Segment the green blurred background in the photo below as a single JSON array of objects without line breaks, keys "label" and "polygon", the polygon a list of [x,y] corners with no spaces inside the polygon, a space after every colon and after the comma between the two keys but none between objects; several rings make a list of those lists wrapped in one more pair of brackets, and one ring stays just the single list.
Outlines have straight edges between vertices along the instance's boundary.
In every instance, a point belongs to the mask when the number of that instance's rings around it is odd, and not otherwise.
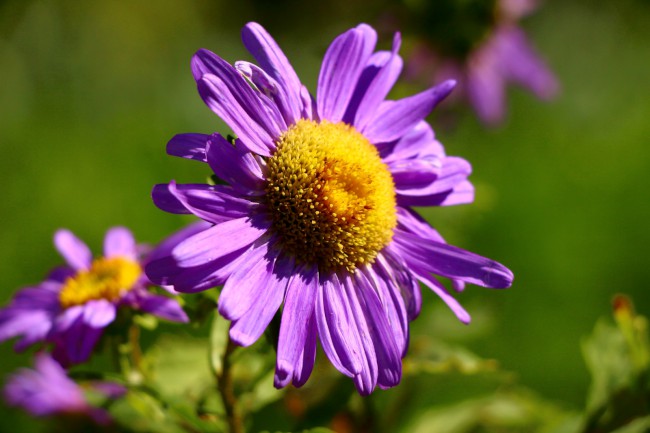
[{"label": "green blurred background", "polygon": [[[494,292],[472,286],[458,297],[475,319],[469,327],[458,323],[435,296],[425,292],[423,315],[414,325],[413,335],[435,334],[444,340],[465,345],[481,357],[497,359],[504,369],[515,373],[520,383],[568,409],[582,409],[589,382],[579,343],[591,331],[597,318],[609,313],[613,293],[629,293],[642,314],[650,312],[648,248],[650,241],[650,148],[650,2],[638,0],[594,1],[550,1],[522,24],[561,82],[561,96],[547,104],[516,88],[509,91],[509,117],[503,126],[487,131],[468,109],[452,128],[441,126],[435,115],[430,119],[449,154],[462,156],[473,163],[477,198],[475,205],[427,211],[426,216],[454,244],[498,260],[512,269],[517,277],[511,290]],[[68,227],[99,252],[105,230],[112,225],[130,226],[138,240],[153,243],[191,220],[159,212],[150,201],[151,185],[175,179],[180,182],[202,181],[209,173],[202,165],[165,156],[165,143],[176,133],[225,131],[224,126],[199,99],[189,68],[190,57],[199,47],[209,48],[230,61],[248,57],[239,39],[239,27],[251,19],[261,22],[272,32],[309,88],[314,90],[322,55],[332,38],[353,24],[376,19],[375,7],[337,0],[315,4],[287,0],[274,3],[164,0],[154,2],[115,0],[84,2],[69,0],[7,0],[0,2],[0,174],[4,193],[0,205],[0,300],[4,305],[18,288],[37,282],[60,260],[50,241],[56,228]],[[9,343],[0,346],[0,379],[18,366],[31,363],[29,356],[14,354]],[[0,431],[14,431],[6,415],[17,413],[1,407]]]}]

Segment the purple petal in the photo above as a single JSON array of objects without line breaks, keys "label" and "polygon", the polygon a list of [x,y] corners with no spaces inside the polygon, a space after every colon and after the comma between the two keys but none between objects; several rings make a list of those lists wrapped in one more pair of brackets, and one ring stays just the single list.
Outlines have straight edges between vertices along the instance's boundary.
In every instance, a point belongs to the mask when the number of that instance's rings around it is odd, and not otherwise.
[{"label": "purple petal", "polygon": [[390,142],[398,139],[407,133],[428,115],[451,91],[455,86],[456,82],[453,80],[448,80],[437,86],[415,95],[395,101],[384,101],[378,109],[374,120],[368,123],[366,127],[360,132],[373,143]]},{"label": "purple petal", "polygon": [[382,158],[390,167],[392,163],[408,160],[417,159],[423,156],[435,157],[443,159],[445,155],[444,149],[440,143],[436,140],[434,132],[430,125],[425,121],[421,121],[413,128],[399,139]]},{"label": "purple petal", "polygon": [[228,124],[249,150],[264,156],[270,156],[271,152],[275,147],[275,141],[282,134],[283,130],[277,121],[281,116],[277,108],[264,104],[258,94],[240,74],[235,68],[213,53],[206,50],[199,50],[192,59],[192,67],[198,87],[199,92],[205,103],[220,117]]},{"label": "purple petal", "polygon": [[146,261],[150,262],[170,255],[172,249],[182,241],[193,235],[212,227],[212,224],[204,221],[198,221],[188,225],[172,234],[159,243],[146,257]]},{"label": "purple petal", "polygon": [[396,32],[393,42],[392,52],[378,52],[372,55],[368,64],[363,71],[360,78],[354,95],[346,113],[346,117],[353,114],[354,117],[351,123],[359,130],[363,130],[367,123],[373,119],[377,109],[384,100],[395,83],[401,72],[403,65],[402,59],[397,55],[401,42],[400,34]]},{"label": "purple petal", "polygon": [[505,78],[500,70],[498,57],[493,54],[491,50],[485,50],[481,49],[474,53],[468,64],[465,87],[469,101],[474,108],[479,118],[485,123],[491,125],[497,124],[502,121],[505,113]]},{"label": "purple petal", "polygon": [[475,192],[473,184],[469,181],[463,181],[458,184],[451,190],[435,194],[422,196],[416,195],[408,195],[400,193],[397,194],[397,204],[402,207],[415,206],[448,206],[466,204],[474,202]]},{"label": "purple petal", "polygon": [[244,218],[251,214],[258,205],[244,198],[239,197],[231,188],[220,185],[194,184],[184,185],[178,185],[172,181],[168,186],[169,193],[196,216],[204,220],[214,224],[220,224],[235,219]]},{"label": "purple petal", "polygon": [[360,290],[354,283],[348,274],[343,277],[343,285],[345,296],[349,303],[352,316],[351,326],[361,338],[361,348],[360,357],[362,366],[361,370],[353,379],[359,393],[364,396],[371,394],[377,384],[379,372],[375,347],[373,340],[372,326],[367,321],[363,298],[360,300],[358,291]]},{"label": "purple petal", "polygon": [[408,317],[402,294],[401,295],[402,288],[397,280],[395,273],[390,266],[382,254],[377,256],[376,263],[373,267],[369,267],[366,271],[366,277],[372,284],[383,308],[391,328],[393,330],[394,338],[400,353],[405,354],[408,340]]},{"label": "purple petal", "polygon": [[270,250],[268,242],[258,246],[254,246],[246,256],[246,260],[242,262],[238,268],[234,269],[224,285],[219,297],[218,310],[221,315],[227,319],[233,321],[240,318],[259,300],[273,270],[273,264],[279,251]]},{"label": "purple petal", "polygon": [[555,77],[548,67],[535,50],[530,44],[523,30],[515,27],[508,27],[500,30],[495,37],[498,41],[499,49],[499,55],[504,74],[507,78],[516,82],[529,89],[538,97],[542,99],[550,99],[557,94],[559,86]]},{"label": "purple petal", "polygon": [[210,135],[197,133],[176,134],[167,144],[166,150],[169,155],[195,160],[203,162],[207,162],[205,153],[205,146],[207,141],[210,137]]},{"label": "purple petal", "polygon": [[116,312],[116,308],[114,304],[104,299],[98,300],[91,300],[84,305],[83,321],[89,326],[93,328],[103,328],[115,320]]},{"label": "purple petal", "polygon": [[271,35],[259,24],[252,22],[246,25],[242,30],[242,38],[244,45],[265,72],[277,82],[284,100],[281,109],[284,112],[287,123],[291,124],[301,117],[304,105],[300,94],[302,86],[298,77],[288,60]]},{"label": "purple petal", "polygon": [[471,317],[465,309],[458,302],[458,301],[449,294],[444,286],[436,279],[426,275],[419,275],[418,273],[417,278],[421,281],[443,300],[461,322],[467,324],[471,321]]},{"label": "purple petal", "polygon": [[234,188],[244,193],[255,192],[260,195],[264,190],[264,177],[260,164],[248,150],[242,147],[240,139],[238,141],[239,147],[234,146],[219,134],[213,134],[208,142],[206,146],[207,159],[211,168],[217,176],[227,182]]},{"label": "purple petal", "polygon": [[151,294],[145,294],[138,302],[139,309],[142,311],[173,322],[186,323],[190,321],[187,315],[181,307],[177,300],[163,296]]},{"label": "purple petal", "polygon": [[157,284],[173,286],[174,290],[183,293],[194,293],[206,290],[219,285],[223,285],[234,271],[247,262],[248,255],[253,248],[246,247],[226,255],[214,261],[195,267],[187,268],[179,267],[173,257],[167,257],[152,262],[146,267],[146,271],[150,279]]},{"label": "purple petal", "polygon": [[315,361],[318,331],[317,329],[315,316],[313,313],[307,324],[307,334],[304,346],[297,364],[294,370],[293,379],[293,385],[296,387],[301,387],[306,383],[313,369]]},{"label": "purple petal", "polygon": [[73,233],[64,229],[56,231],[54,238],[54,243],[56,248],[70,266],[76,270],[84,270],[88,268],[92,261],[92,253],[85,243],[77,238]]},{"label": "purple petal", "polygon": [[420,274],[428,272],[450,278],[458,279],[481,286],[493,288],[506,288],[511,285],[514,277],[511,271],[499,263],[473,253],[443,243],[430,240],[396,229],[393,244],[395,248],[410,267]]},{"label": "purple petal", "polygon": [[413,276],[401,259],[398,254],[394,254],[390,245],[382,253],[380,259],[386,260],[387,264],[392,270],[404,301],[409,321],[415,320],[421,311],[422,300],[420,286],[418,282]]},{"label": "purple petal", "polygon": [[285,292],[289,279],[293,273],[294,265],[293,260],[285,260],[273,258],[272,267],[272,272],[268,273],[259,296],[252,304],[249,310],[245,312],[243,316],[233,322],[230,329],[230,338],[236,343],[243,346],[248,346],[254,343],[262,334],[269,324],[280,307],[284,298]]},{"label": "purple petal", "polygon": [[344,115],[351,100],[360,76],[369,59],[376,44],[377,34],[370,26],[363,24],[338,36],[332,43],[325,54],[318,81],[317,94],[317,106],[320,119],[326,119],[334,123],[338,122],[343,119]]},{"label": "purple petal", "polygon": [[[467,182],[467,178],[471,173],[471,166],[466,160],[456,157],[446,157],[441,161],[431,161],[431,171],[435,171],[435,165],[441,163],[442,167],[439,168],[439,175],[434,180],[427,184],[425,181],[426,176],[421,171],[420,173],[412,172],[411,176],[401,174],[397,176],[396,185],[396,192],[398,196],[404,196],[410,198],[422,198],[419,203],[425,201],[424,197],[438,196],[438,194],[449,193],[457,186],[462,183]],[[420,166],[424,172],[423,161]],[[433,173],[430,173],[430,177],[433,177]]]},{"label": "purple petal", "polygon": [[55,349],[53,352],[55,359],[65,365],[82,363],[88,359],[102,334],[105,329],[100,327],[93,327],[86,324],[82,316],[79,316],[66,331],[55,336]]},{"label": "purple petal", "polygon": [[132,260],[136,260],[136,243],[132,233],[126,227],[114,227],[109,230],[106,235],[104,241],[104,256],[108,258],[118,256],[128,258]]},{"label": "purple petal", "polygon": [[335,368],[346,375],[352,377],[360,372],[362,368],[361,359],[361,340],[357,330],[352,323],[352,312],[341,284],[335,273],[328,276],[321,276],[315,310],[317,327],[323,349]]},{"label": "purple petal", "polygon": [[[175,214],[190,214],[191,212],[185,207],[183,203],[176,198],[169,190],[169,184],[156,184],[153,189],[151,195],[155,206],[164,211]],[[203,184],[195,184],[195,186],[201,188]],[[185,185],[184,187],[189,187],[189,185]]]},{"label": "purple petal", "polygon": [[188,268],[202,265],[248,246],[267,232],[270,223],[250,218],[238,218],[218,224],[183,241],[172,250],[172,256],[179,267]]},{"label": "purple petal", "polygon": [[[354,292],[365,317],[366,325],[370,332],[377,364],[377,384],[384,388],[392,387],[398,384],[401,378],[401,355],[404,345],[403,341],[397,342],[395,336],[404,337],[399,329],[399,323],[390,323],[389,319],[390,315],[386,310],[390,298],[379,299],[377,289],[381,290],[381,286],[374,287],[363,272],[356,272],[355,279]],[[397,332],[393,331],[393,326],[397,328]],[[397,319],[395,313],[393,318]]]},{"label": "purple petal", "polygon": [[294,273],[287,286],[286,297],[283,309],[278,342],[275,380],[274,384],[278,388],[286,386],[292,379],[294,372],[299,371],[298,364],[304,351],[306,342],[310,329],[308,325],[312,318],[318,286],[318,273],[316,267],[308,269],[302,269]]}]

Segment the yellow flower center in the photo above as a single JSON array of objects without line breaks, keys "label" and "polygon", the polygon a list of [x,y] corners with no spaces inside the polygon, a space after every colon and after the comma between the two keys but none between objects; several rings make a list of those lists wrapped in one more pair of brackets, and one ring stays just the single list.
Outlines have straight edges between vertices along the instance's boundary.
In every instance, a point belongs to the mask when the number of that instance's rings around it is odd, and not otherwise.
[{"label": "yellow flower center", "polygon": [[342,123],[318,122],[302,119],[287,130],[279,139],[276,152],[267,162],[268,171],[267,202],[273,222],[272,229],[278,236],[284,250],[294,255],[299,262],[317,264],[325,269],[334,270],[344,268],[353,271],[362,264],[372,262],[379,251],[391,241],[396,222],[396,204],[393,180],[388,168],[381,160],[377,149],[352,126]]},{"label": "yellow flower center", "polygon": [[80,271],[75,275],[67,279],[59,295],[60,304],[65,308],[84,304],[89,301],[103,299],[115,301],[132,288],[140,276],[142,271],[138,263],[123,257],[100,258],[94,261],[89,269]]}]

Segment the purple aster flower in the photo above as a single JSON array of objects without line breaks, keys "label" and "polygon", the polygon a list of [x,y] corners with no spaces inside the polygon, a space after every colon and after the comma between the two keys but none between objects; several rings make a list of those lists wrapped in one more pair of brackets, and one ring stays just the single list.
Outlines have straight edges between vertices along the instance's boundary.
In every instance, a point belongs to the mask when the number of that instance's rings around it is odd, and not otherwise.
[{"label": "purple aster flower", "polygon": [[169,183],[155,186],[152,199],[163,210],[174,213],[192,213],[213,226],[176,245],[169,256],[151,262],[145,270],[153,282],[172,285],[179,292],[197,292],[222,284],[217,311],[231,322],[230,338],[243,347],[257,341],[277,312],[281,310],[275,381],[276,387],[305,384],[314,366],[317,339],[335,368],[353,379],[361,395],[396,385],[401,379],[401,360],[408,347],[408,322],[419,314],[421,302],[419,280],[441,297],[464,323],[470,317],[434,275],[451,278],[457,291],[467,282],[494,288],[509,287],[513,274],[499,263],[447,244],[410,206],[440,206],[472,202],[474,190],[467,178],[471,170],[466,160],[447,156],[424,119],[454,87],[452,80],[413,96],[398,100],[385,99],[402,69],[399,33],[395,37],[391,51],[375,51],[376,33],[369,25],[361,24],[336,38],[325,54],[315,98],[311,96],[274,40],[260,25],[251,22],[243,28],[243,43],[260,65],[239,61],[233,66],[210,51],[200,49],[192,60],[192,69],[201,97],[233,130],[238,138],[229,140],[218,134],[183,134],[173,137],[167,148],[169,154],[205,162],[227,185]]},{"label": "purple aster flower", "polygon": [[144,247],[137,245],[130,231],[122,227],[114,227],[107,232],[104,242],[104,256],[94,260],[88,247],[68,230],[58,230],[54,237],[55,246],[67,262],[67,266],[57,268],[40,284],[20,290],[15,296],[10,305],[0,310],[0,341],[19,336],[15,348],[20,351],[37,342],[45,342],[54,344],[53,355],[63,365],[80,363],[87,360],[106,327],[115,320],[117,308],[126,307],[146,312],[171,321],[187,322],[188,318],[176,300],[149,292],[148,287],[152,285],[142,270],[150,257],[168,254],[174,244],[163,243],[159,249],[147,254],[142,254]]},{"label": "purple aster flower", "polygon": [[[462,50],[455,52],[441,48],[438,39],[445,36],[434,37],[430,44],[426,42],[419,44],[413,59],[409,64],[408,75],[412,77],[422,76],[434,69],[433,78],[437,80],[453,77],[458,78],[461,92],[469,101],[482,121],[487,124],[494,125],[502,122],[506,111],[506,87],[511,83],[519,84],[532,92],[541,100],[550,100],[557,94],[559,86],[554,75],[530,43],[524,31],[516,25],[518,21],[535,10],[538,2],[534,0],[498,0],[482,18],[485,28],[465,36],[471,40],[464,41]],[[469,17],[463,14],[464,23],[469,22]]]},{"label": "purple aster flower", "polygon": [[[69,415],[80,415],[87,416],[96,422],[103,424],[109,423],[109,415],[103,410],[92,406],[88,401],[81,387],[67,376],[65,370],[54,360],[48,355],[41,353],[36,356],[35,363],[35,369],[24,368],[10,376],[4,388],[4,397],[8,404],[21,407],[36,416]],[[105,382],[92,385],[92,389],[105,397],[113,399],[118,398],[126,392],[125,388],[117,384]]]}]

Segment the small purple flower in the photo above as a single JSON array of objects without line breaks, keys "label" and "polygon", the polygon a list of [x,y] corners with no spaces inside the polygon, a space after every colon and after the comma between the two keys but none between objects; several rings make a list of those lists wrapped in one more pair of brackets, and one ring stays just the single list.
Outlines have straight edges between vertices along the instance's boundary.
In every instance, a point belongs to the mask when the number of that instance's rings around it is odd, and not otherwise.
[{"label": "small purple flower", "polygon": [[143,267],[148,261],[150,256],[156,257],[168,253],[173,245],[162,244],[159,249],[144,255],[139,252],[144,248],[137,245],[130,231],[122,227],[114,227],[107,232],[104,242],[104,256],[93,260],[90,249],[68,230],[57,230],[54,239],[55,246],[67,262],[67,266],[57,268],[40,284],[20,290],[9,305],[0,311],[0,342],[16,336],[22,337],[16,344],[16,350],[22,350],[37,342],[45,342],[54,344],[53,355],[62,365],[69,365],[83,362],[87,360],[106,327],[115,320],[117,308],[126,307],[146,312],[171,321],[187,322],[188,318],[175,299],[151,293],[147,288],[152,285],[143,272]]},{"label": "small purple flower", "polygon": [[[102,424],[109,422],[109,415],[103,410],[92,406],[88,401],[81,387],[67,376],[65,370],[54,360],[48,355],[41,353],[36,356],[35,363],[35,369],[24,368],[10,376],[4,388],[4,397],[8,404],[21,407],[36,416],[69,415],[80,415],[87,416],[96,422]],[[91,388],[106,398],[114,399],[119,397],[125,393],[124,387],[114,383],[99,383]]]},{"label": "small purple flower", "polygon": [[488,125],[496,125],[504,120],[506,109],[506,87],[511,83],[519,84],[529,90],[542,100],[550,100],[558,93],[559,85],[554,75],[530,43],[524,31],[516,24],[523,17],[533,12],[539,2],[532,0],[498,0],[496,4],[493,21],[486,34],[482,36],[468,53],[459,58],[442,54],[427,44],[421,44],[418,48],[413,60],[409,65],[409,76],[421,76],[433,67],[436,71],[433,75],[435,80],[451,77],[458,78],[460,90],[470,102],[480,119]]},{"label": "small purple flower", "polygon": [[234,67],[210,51],[200,49],[191,62],[200,95],[208,106],[229,124],[238,138],[229,140],[218,134],[180,134],[168,142],[167,153],[207,163],[217,176],[229,185],[163,183],[153,188],[153,200],[163,211],[196,215],[213,226],[174,246],[169,256],[151,262],[145,270],[153,282],[172,285],[177,291],[191,293],[222,285],[217,311],[231,322],[230,338],[243,347],[256,342],[280,308],[281,316],[274,386],[303,385],[312,372],[318,339],[335,368],[353,379],[360,394],[368,395],[377,387],[389,388],[400,382],[403,357],[408,346],[408,322],[419,314],[421,303],[419,280],[441,297],[464,323],[470,317],[433,274],[451,278],[455,289],[461,290],[465,282],[496,288],[509,287],[514,275],[501,264],[449,245],[410,206],[441,206],[472,202],[474,190],[467,178],[472,168],[462,158],[448,157],[424,118],[455,86],[452,80],[400,101],[385,99],[402,69],[399,33],[395,37],[391,51],[375,51],[376,33],[369,25],[362,24],[335,38],[325,55],[315,98],[309,94],[276,42],[260,25],[251,22],[243,28],[243,43],[260,65],[239,61]]}]

